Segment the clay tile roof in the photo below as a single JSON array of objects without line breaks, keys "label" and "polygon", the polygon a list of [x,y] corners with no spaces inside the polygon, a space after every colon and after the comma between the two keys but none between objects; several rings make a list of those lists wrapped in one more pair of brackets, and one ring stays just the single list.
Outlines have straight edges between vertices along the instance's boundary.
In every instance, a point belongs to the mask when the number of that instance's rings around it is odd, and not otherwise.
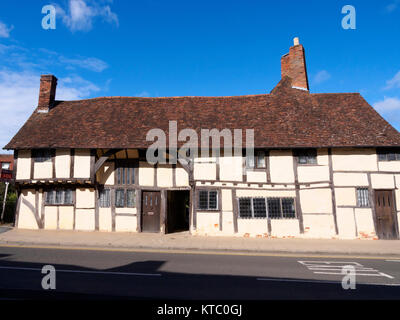
[{"label": "clay tile roof", "polygon": [[56,105],[47,113],[33,113],[20,130],[4,148],[9,149],[54,148],[145,148],[153,143],[146,141],[146,134],[150,129],[157,128],[164,130],[168,139],[168,129],[169,121],[177,121],[179,131],[186,128],[194,129],[200,135],[200,129],[254,129],[255,146],[271,148],[326,147],[359,147],[400,146],[400,133],[387,122],[357,93],[325,94],[311,94],[305,91],[292,88],[290,78],[285,77],[269,94],[225,97],[187,97],[153,98],[123,97],[108,97],[74,101],[57,101]]}]

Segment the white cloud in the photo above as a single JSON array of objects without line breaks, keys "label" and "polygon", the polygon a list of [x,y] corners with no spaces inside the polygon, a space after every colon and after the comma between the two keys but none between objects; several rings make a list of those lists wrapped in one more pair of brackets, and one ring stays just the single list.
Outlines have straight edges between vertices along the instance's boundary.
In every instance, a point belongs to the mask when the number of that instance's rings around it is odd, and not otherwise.
[{"label": "white cloud", "polygon": [[75,58],[67,58],[63,56],[60,56],[59,59],[61,63],[67,64],[71,66],[77,66],[81,68],[86,69],[97,72],[101,72],[107,68],[109,68],[108,67],[107,63],[97,58],[90,57],[88,58],[82,57],[74,59]]},{"label": "white cloud", "polygon": [[387,90],[395,88],[400,88],[400,71],[398,72],[397,72],[395,76],[391,79],[387,81],[386,82],[386,87],[383,89]]},{"label": "white cloud", "polygon": [[[40,81],[40,74],[27,71],[18,72],[3,68],[0,72],[0,114],[4,115],[0,119],[0,148],[4,147],[10,140],[24,123],[37,106]],[[59,79],[59,84],[57,88],[56,99],[61,100],[75,100],[85,98],[100,90],[96,85],[76,75]]]},{"label": "white cloud", "polygon": [[146,91],[144,91],[135,95],[133,96],[138,97],[148,97],[151,95]]},{"label": "white cloud", "polygon": [[60,15],[64,24],[73,32],[76,31],[88,31],[92,29],[93,23],[95,18],[100,18],[104,21],[108,23],[113,23],[118,26],[119,23],[117,14],[112,12],[109,5],[102,5],[94,1],[86,0],[69,0],[68,6],[68,10],[65,10],[58,5],[56,5],[57,15]]},{"label": "white cloud", "polygon": [[378,112],[387,113],[391,113],[394,111],[398,111],[400,114],[400,99],[396,97],[384,97],[384,100],[376,102],[373,106]]},{"label": "white cloud", "polygon": [[385,11],[388,13],[390,13],[394,11],[399,7],[400,1],[400,0],[396,0],[394,1],[385,7]]},{"label": "white cloud", "polygon": [[321,70],[314,76],[313,81],[314,84],[319,84],[324,82],[330,79],[331,77],[331,75],[325,70]]},{"label": "white cloud", "polygon": [[7,27],[7,25],[0,21],[0,38],[8,38],[10,36],[10,32],[12,31],[14,27],[13,26]]}]

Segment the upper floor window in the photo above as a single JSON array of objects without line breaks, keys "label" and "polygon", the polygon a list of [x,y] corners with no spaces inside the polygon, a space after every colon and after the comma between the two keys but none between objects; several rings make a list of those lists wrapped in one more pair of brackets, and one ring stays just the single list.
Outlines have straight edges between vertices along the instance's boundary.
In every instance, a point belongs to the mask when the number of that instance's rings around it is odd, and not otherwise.
[{"label": "upper floor window", "polygon": [[45,200],[45,204],[50,205],[72,205],[73,203],[73,194],[71,189],[53,189],[47,191],[46,194]]},{"label": "upper floor window", "polygon": [[38,149],[32,151],[32,155],[34,159],[35,162],[44,162],[51,161],[52,155],[52,154],[51,150],[47,149]]},{"label": "upper floor window", "polygon": [[10,169],[10,162],[3,162],[1,165],[1,169],[8,170]]},{"label": "upper floor window", "polygon": [[296,149],[295,154],[297,157],[298,164],[317,164],[317,150],[315,149],[304,149],[302,150],[297,150]]},{"label": "upper floor window", "polygon": [[378,159],[380,161],[400,161],[400,150],[398,149],[383,148],[381,149],[377,149]]},{"label": "upper floor window", "polygon": [[247,155],[246,158],[246,168],[252,169],[257,168],[266,168],[265,153],[265,151],[258,150],[260,151],[254,151],[254,155],[250,156]]},{"label": "upper floor window", "polygon": [[200,190],[199,193],[198,202],[198,206],[200,210],[218,210],[218,192],[215,190]]},{"label": "upper floor window", "polygon": [[131,185],[135,183],[135,176],[134,163],[130,161],[117,161],[116,164],[116,184],[119,185]]}]

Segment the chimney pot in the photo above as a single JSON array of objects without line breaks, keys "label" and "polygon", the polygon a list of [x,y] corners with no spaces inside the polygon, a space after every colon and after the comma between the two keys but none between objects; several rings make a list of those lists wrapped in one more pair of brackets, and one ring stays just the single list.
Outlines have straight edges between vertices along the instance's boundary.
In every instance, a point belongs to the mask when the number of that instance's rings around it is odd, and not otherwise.
[{"label": "chimney pot", "polygon": [[294,45],[295,46],[299,45],[299,39],[300,38],[296,37],[293,39]]},{"label": "chimney pot", "polygon": [[41,75],[40,81],[40,85],[38,105],[37,112],[44,113],[48,112],[51,107],[53,106],[55,99],[57,82],[57,78],[53,75]]}]

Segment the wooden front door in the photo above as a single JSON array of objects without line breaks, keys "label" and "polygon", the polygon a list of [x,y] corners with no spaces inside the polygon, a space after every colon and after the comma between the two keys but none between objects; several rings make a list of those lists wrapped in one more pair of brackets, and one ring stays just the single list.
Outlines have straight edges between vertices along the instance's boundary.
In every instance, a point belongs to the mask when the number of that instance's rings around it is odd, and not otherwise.
[{"label": "wooden front door", "polygon": [[380,239],[398,239],[397,230],[395,224],[396,223],[395,214],[395,208],[393,192],[392,190],[375,190],[375,198],[376,218],[377,234]]},{"label": "wooden front door", "polygon": [[161,199],[160,192],[146,191],[142,191],[142,232],[160,232],[160,217]]}]

